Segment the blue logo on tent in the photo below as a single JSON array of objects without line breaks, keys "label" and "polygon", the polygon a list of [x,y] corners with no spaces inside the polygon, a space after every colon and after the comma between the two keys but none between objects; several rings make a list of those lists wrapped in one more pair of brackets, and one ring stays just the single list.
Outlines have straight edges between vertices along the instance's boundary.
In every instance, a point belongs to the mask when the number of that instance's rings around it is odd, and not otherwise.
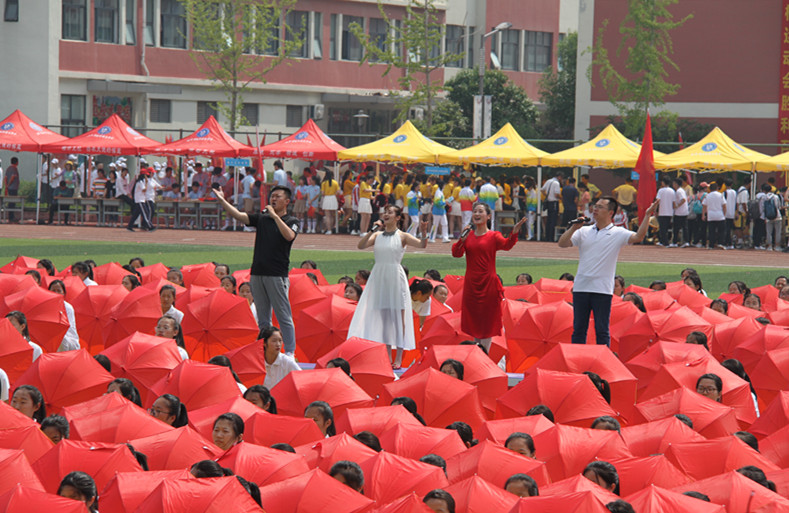
[{"label": "blue logo on tent", "polygon": [[14,124],[11,122],[7,122],[0,126],[0,129],[5,130],[11,130],[14,128]]},{"label": "blue logo on tent", "polygon": [[295,139],[298,140],[302,140],[308,137],[308,132],[304,131],[300,132],[301,133],[296,134]]},{"label": "blue logo on tent", "polygon": [[496,145],[502,145],[508,142],[508,138],[503,136],[498,138],[494,141],[495,146]]},{"label": "blue logo on tent", "polygon": [[601,139],[594,145],[597,147],[602,148],[608,146],[610,142],[609,139]]},{"label": "blue logo on tent", "polygon": [[196,133],[196,137],[201,138],[208,136],[210,134],[210,130],[207,128],[203,128]]},{"label": "blue logo on tent", "polygon": [[108,134],[112,131],[111,127],[107,126],[104,126],[100,128],[97,133],[100,135],[104,135]]},{"label": "blue logo on tent", "polygon": [[395,143],[400,143],[404,142],[407,138],[407,136],[405,135],[400,135],[396,137],[395,137],[393,141]]},{"label": "blue logo on tent", "polygon": [[712,142],[711,142],[702,146],[702,151],[706,152],[710,152],[714,151],[718,147],[716,143]]}]

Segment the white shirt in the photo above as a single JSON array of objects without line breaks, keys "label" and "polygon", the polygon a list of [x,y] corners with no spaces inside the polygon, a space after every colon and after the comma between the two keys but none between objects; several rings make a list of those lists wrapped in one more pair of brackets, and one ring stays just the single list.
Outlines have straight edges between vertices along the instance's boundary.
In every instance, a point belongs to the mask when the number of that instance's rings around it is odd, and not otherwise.
[{"label": "white shirt", "polygon": [[725,220],[723,208],[726,203],[722,194],[718,191],[713,191],[706,196],[702,202],[707,208],[707,221],[721,221]]},{"label": "white shirt", "polygon": [[725,219],[734,219],[736,213],[737,193],[732,188],[728,188],[725,192],[726,210]]},{"label": "white shirt", "polygon": [[157,189],[163,188],[154,178],[149,178],[145,192],[146,201],[151,202],[155,201],[156,193]]},{"label": "white shirt", "polygon": [[658,209],[658,216],[674,216],[674,210],[673,203],[675,200],[675,191],[671,187],[665,186],[658,190],[657,195],[657,199],[660,201]]},{"label": "white shirt", "polygon": [[288,186],[287,173],[282,169],[276,169],[273,174],[273,180],[277,185],[286,187]]},{"label": "white shirt", "polygon": [[247,175],[241,182],[242,188],[241,199],[247,199],[251,198],[251,189],[254,183],[255,179],[254,175]]},{"label": "white shirt", "polygon": [[189,356],[187,352],[183,347],[177,346],[178,348],[179,354],[183,361],[184,360],[188,360],[189,358]]},{"label": "white shirt", "polygon": [[87,286],[97,286],[98,284],[98,283],[88,277],[86,277],[83,281],[83,283]]},{"label": "white shirt", "polygon": [[146,185],[147,179],[143,178],[135,182],[133,195],[133,199],[135,203],[146,203],[146,198],[147,187]]},{"label": "white shirt", "polygon": [[64,336],[60,345],[57,351],[60,352],[80,349],[79,338],[76,327],[75,315],[73,307],[68,302],[64,302],[65,307],[69,324],[69,328],[67,332]]},{"label": "white shirt", "polygon": [[687,216],[689,212],[688,207],[687,195],[685,191],[680,187],[675,191],[675,198],[674,202],[679,205],[674,209],[674,216]]},{"label": "white shirt", "polygon": [[561,192],[561,187],[557,178],[555,177],[545,182],[540,190],[546,195],[546,201],[554,202],[555,201],[559,201]]},{"label": "white shirt", "polygon": [[31,341],[28,341],[29,346],[33,349],[33,356],[32,361],[34,361],[43,354],[43,351],[41,347],[37,344]]},{"label": "white shirt", "polygon": [[432,298],[428,298],[425,302],[417,301],[412,301],[412,311],[416,314],[421,317],[428,317],[431,313],[431,304]]},{"label": "white shirt", "polygon": [[597,225],[581,227],[571,237],[572,245],[579,248],[579,263],[573,285],[573,292],[589,292],[613,295],[614,279],[618,255],[622,247],[629,244],[629,239],[635,233],[627,229],[610,224],[598,231]]},{"label": "white shirt", "polygon": [[115,192],[115,196],[118,197],[125,195],[128,195],[128,190],[129,182],[128,175],[124,178],[122,174],[118,174],[116,178],[116,182],[115,186],[116,188]]},{"label": "white shirt", "polygon": [[292,371],[301,371],[301,369],[294,358],[283,353],[279,353],[275,361],[271,364],[268,364],[264,359],[264,363],[266,368],[266,374],[264,382],[264,386],[270,390],[288,374]]},{"label": "white shirt", "polygon": [[8,377],[6,373],[3,369],[0,369],[0,401],[8,401],[9,397],[10,382]]},{"label": "white shirt", "polygon": [[749,200],[749,191],[745,186],[741,186],[737,193],[736,201],[738,208],[740,212],[747,213],[748,208],[747,204]]},{"label": "white shirt", "polygon": [[171,316],[177,320],[179,324],[181,324],[183,319],[184,314],[179,310],[174,307],[172,304],[168,311],[163,315],[167,315]]}]

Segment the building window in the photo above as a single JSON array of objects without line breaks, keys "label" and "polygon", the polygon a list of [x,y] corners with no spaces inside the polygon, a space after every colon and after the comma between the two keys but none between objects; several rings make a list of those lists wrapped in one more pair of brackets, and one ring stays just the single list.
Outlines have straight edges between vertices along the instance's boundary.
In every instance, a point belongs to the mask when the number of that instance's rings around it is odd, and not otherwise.
[{"label": "building window", "polygon": [[125,43],[128,45],[136,45],[136,16],[137,0],[126,0],[125,19]]},{"label": "building window", "polygon": [[286,127],[293,127],[298,128],[303,125],[303,107],[299,105],[286,105]]},{"label": "building window", "polygon": [[341,59],[351,61],[361,61],[362,57],[362,45],[358,38],[351,32],[349,28],[352,23],[358,23],[364,30],[364,19],[361,17],[347,16],[343,16],[342,21]]},{"label": "building window", "polygon": [[118,43],[118,29],[119,11],[118,0],[94,0],[94,25],[94,41],[104,43]]},{"label": "building window", "polygon": [[[445,45],[446,53],[455,54],[464,54],[464,27],[455,25],[447,25],[445,35]],[[463,58],[447,63],[447,67],[459,68],[463,67]]]},{"label": "building window", "polygon": [[155,99],[150,99],[150,121],[157,123],[171,123],[171,100]]},{"label": "building window", "polygon": [[467,67],[472,68],[476,67],[476,63],[474,59],[474,39],[473,35],[475,31],[475,27],[469,27],[468,30],[467,42],[466,57]]},{"label": "building window", "polygon": [[312,47],[313,53],[312,57],[315,59],[323,59],[322,50],[322,39],[323,33],[322,18],[322,14],[317,12],[312,13],[313,18],[312,29]]},{"label": "building window", "polygon": [[154,0],[145,0],[145,21],[144,40],[146,46],[155,46],[155,7]]},{"label": "building window", "polygon": [[259,121],[258,118],[258,104],[254,103],[244,103],[242,107],[242,115],[246,120],[245,126],[257,126]]},{"label": "building window", "polygon": [[286,17],[286,21],[285,40],[289,42],[295,42],[299,45],[288,54],[292,57],[305,58],[309,57],[309,13],[306,11],[290,11]]},{"label": "building window", "polygon": [[519,71],[519,55],[519,39],[520,31],[511,29],[501,31],[501,61],[502,69]]},{"label": "building window", "polygon": [[338,48],[337,27],[339,15],[335,14],[331,14],[330,19],[330,60],[337,60],[339,55]]},{"label": "building window", "polygon": [[86,35],[87,15],[86,0],[63,0],[62,7],[62,39],[87,41]]},{"label": "building window", "polygon": [[67,137],[74,137],[83,133],[85,128],[86,104],[86,97],[83,95],[61,95],[61,134]]},{"label": "building window", "polygon": [[524,45],[525,63],[525,71],[541,72],[551,65],[552,57],[552,44],[553,34],[549,32],[543,32],[525,31]]},{"label": "building window", "polygon": [[269,9],[264,18],[267,20],[271,19],[272,26],[270,27],[270,31],[266,43],[266,47],[262,49],[257,50],[264,55],[277,56],[280,49],[281,27],[281,19],[279,18],[273,19],[274,11]]},{"label": "building window", "polygon": [[213,103],[202,101],[197,101],[197,123],[202,124],[206,122],[211,115],[216,119],[218,116],[218,114]]},{"label": "building window", "polygon": [[[371,18],[369,21],[369,37],[371,42],[379,49],[383,52],[387,51],[386,43],[388,32],[388,25],[384,19],[378,18]],[[370,55],[370,61],[375,62],[378,60],[374,55]]]},{"label": "building window", "polygon": [[185,9],[181,3],[177,0],[161,0],[161,47],[186,49],[186,38],[187,26],[185,13]]},{"label": "building window", "polygon": [[19,10],[19,4],[18,0],[6,0],[5,4],[4,17],[4,21],[9,22],[18,22]]}]

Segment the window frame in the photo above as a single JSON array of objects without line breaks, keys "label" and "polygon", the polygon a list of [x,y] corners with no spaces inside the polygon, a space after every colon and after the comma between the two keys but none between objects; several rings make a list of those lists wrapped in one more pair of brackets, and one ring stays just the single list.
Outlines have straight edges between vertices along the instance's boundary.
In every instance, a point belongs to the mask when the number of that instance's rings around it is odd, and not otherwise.
[{"label": "window frame", "polygon": [[[363,55],[363,46],[360,41],[349,29],[350,24],[356,22],[362,27],[362,31],[366,30],[365,18],[360,16],[342,15],[340,22],[339,32],[340,36],[339,60],[349,62],[361,62]],[[356,45],[351,44],[352,40],[356,40]],[[355,58],[356,52],[358,52],[358,58]],[[351,54],[352,50],[354,53],[353,57]]]},{"label": "window frame", "polygon": [[524,51],[524,71],[541,73],[548,67],[552,65],[553,53],[553,33],[549,32],[533,31],[524,31],[524,41],[523,45]]},{"label": "window frame", "polygon": [[[149,121],[152,123],[164,123],[168,124],[172,122],[172,100],[151,98],[149,105]],[[163,118],[162,114],[165,110],[167,115]],[[154,117],[154,110],[158,114]],[[164,109],[165,105],[166,109]]]},{"label": "window frame", "polygon": [[[95,43],[118,44],[119,40],[120,10],[120,0],[93,0],[94,13],[93,22],[93,39]],[[104,22],[106,17],[110,17],[110,23],[105,26],[99,24]],[[111,33],[110,37],[104,37],[104,33]]]},{"label": "window frame", "polygon": [[[520,49],[521,31],[516,29],[507,29],[500,31],[500,52],[498,55],[502,70],[511,71],[520,71],[520,55],[521,57]],[[514,36],[514,42],[512,39]]]},{"label": "window frame", "polygon": [[[159,4],[160,34],[160,44],[162,48],[183,49],[188,49],[187,42],[189,38],[185,7],[177,0],[160,0]],[[166,38],[165,30],[176,28],[176,33]],[[181,27],[175,27],[179,17],[181,19],[180,23]],[[181,31],[177,30],[179,28],[183,29]],[[182,14],[177,13],[180,10]],[[168,7],[166,10],[165,5]]]},{"label": "window frame", "polygon": [[[445,54],[446,53],[464,54],[464,50],[466,33],[466,27],[461,25],[446,25],[444,35]],[[456,61],[446,63],[446,67],[451,68],[463,68],[465,64],[464,57]],[[459,28],[459,36],[450,38],[450,32],[456,32]]]},{"label": "window frame", "polygon": [[4,22],[19,22],[19,0],[5,0],[4,11]]},{"label": "window frame", "polygon": [[[83,95],[61,94],[61,111],[60,116],[61,134],[68,137],[73,137],[82,134],[86,126],[87,104],[87,96]],[[81,100],[81,118],[74,117],[75,100]],[[64,100],[68,100],[68,117],[64,117]]]},{"label": "window frame", "polygon": [[[196,101],[196,119],[198,124],[201,125],[207,121],[209,117],[213,115],[218,121],[218,109],[214,108],[212,105],[213,102],[205,101]],[[201,117],[201,109],[203,109],[203,117]]]},{"label": "window frame", "polygon": [[[286,128],[300,128],[304,123],[304,107],[301,105],[286,105]],[[297,123],[292,120],[291,116],[295,116],[297,111],[298,111],[299,122]]]},{"label": "window frame", "polygon": [[[242,106],[241,114],[248,122],[247,126],[257,126],[259,123],[259,103],[249,103],[245,102]],[[248,109],[254,109],[254,114],[251,118],[246,111]]]},{"label": "window frame", "polygon": [[[62,0],[61,39],[77,41],[88,41],[88,0]],[[79,19],[77,23],[72,25],[79,30],[80,34],[75,36],[69,31],[67,34],[67,24],[70,18]],[[67,10],[75,12],[74,16],[67,16]]]}]

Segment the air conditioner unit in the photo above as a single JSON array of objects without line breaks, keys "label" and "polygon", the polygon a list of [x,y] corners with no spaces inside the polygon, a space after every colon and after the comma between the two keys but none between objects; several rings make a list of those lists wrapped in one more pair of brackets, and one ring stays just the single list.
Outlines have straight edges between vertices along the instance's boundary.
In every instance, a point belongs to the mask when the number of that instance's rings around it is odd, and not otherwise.
[{"label": "air conditioner unit", "polygon": [[421,121],[424,119],[424,108],[420,107],[411,107],[409,110],[409,118],[414,120]]},{"label": "air conditioner unit", "polygon": [[310,117],[315,120],[319,120],[323,119],[324,115],[325,108],[324,104],[315,104],[310,106]]}]

